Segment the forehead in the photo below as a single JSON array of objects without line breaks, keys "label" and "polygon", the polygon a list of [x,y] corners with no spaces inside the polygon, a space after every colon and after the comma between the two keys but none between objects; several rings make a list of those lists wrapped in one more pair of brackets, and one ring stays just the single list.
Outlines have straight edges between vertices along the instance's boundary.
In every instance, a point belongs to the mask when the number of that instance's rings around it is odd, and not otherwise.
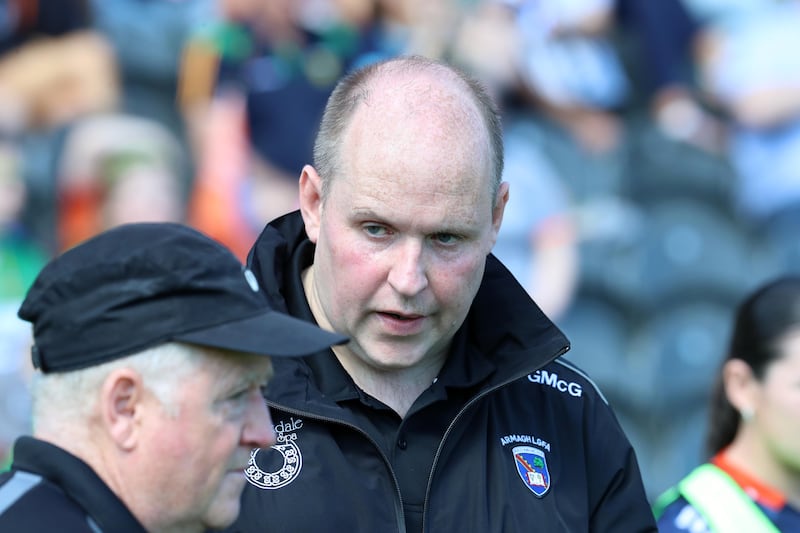
[{"label": "forehead", "polygon": [[800,328],[795,328],[780,339],[778,346],[780,357],[768,365],[766,379],[771,380],[777,380],[781,382],[797,382],[800,378]]},{"label": "forehead", "polygon": [[783,338],[781,342],[780,348],[782,356],[779,361],[786,362],[788,366],[793,366],[800,370],[800,327],[796,327]]},{"label": "forehead", "polygon": [[262,356],[209,348],[203,348],[208,362],[206,366],[207,374],[212,376],[214,383],[224,387],[247,381],[260,382],[272,376],[272,367],[271,358]]},{"label": "forehead", "polygon": [[371,88],[368,97],[355,113],[345,134],[342,146],[342,177],[354,194],[361,192],[379,203],[406,200],[410,205],[439,206],[470,212],[482,203],[486,213],[490,213],[492,180],[488,135],[476,104],[463,87],[451,80],[425,75],[402,81],[379,80]]},{"label": "forehead", "polygon": [[418,151],[427,146],[432,152],[447,151],[450,157],[459,159],[468,156],[472,159],[480,159],[486,157],[489,146],[488,134],[476,100],[464,82],[448,72],[424,70],[420,72],[387,74],[371,80],[365,97],[355,111],[345,136],[345,146],[353,147],[368,144],[373,151],[382,149],[390,153],[411,147]]}]

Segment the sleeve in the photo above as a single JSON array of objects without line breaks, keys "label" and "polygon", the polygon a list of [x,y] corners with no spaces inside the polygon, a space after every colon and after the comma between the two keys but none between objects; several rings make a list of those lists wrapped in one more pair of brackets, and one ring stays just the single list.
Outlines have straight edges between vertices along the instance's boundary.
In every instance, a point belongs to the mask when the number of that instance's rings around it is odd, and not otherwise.
[{"label": "sleeve", "polygon": [[598,399],[595,416],[591,417],[591,421],[587,433],[589,454],[587,467],[591,475],[590,494],[592,504],[592,513],[590,519],[590,531],[608,533],[640,533],[657,531],[654,516],[645,492],[635,452],[608,404]]}]

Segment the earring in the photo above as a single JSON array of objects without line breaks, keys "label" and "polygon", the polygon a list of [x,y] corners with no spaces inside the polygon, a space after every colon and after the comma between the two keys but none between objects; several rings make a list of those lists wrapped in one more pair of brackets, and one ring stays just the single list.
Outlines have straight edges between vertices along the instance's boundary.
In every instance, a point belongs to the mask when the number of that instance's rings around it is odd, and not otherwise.
[{"label": "earring", "polygon": [[742,421],[746,423],[749,422],[753,419],[754,413],[752,409],[748,408],[744,408],[740,410],[740,414]]}]

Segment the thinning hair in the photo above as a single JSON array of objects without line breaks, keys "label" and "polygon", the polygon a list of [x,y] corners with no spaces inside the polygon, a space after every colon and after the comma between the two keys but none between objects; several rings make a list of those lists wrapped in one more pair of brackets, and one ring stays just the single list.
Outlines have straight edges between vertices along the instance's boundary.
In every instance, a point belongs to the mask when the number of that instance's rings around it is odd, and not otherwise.
[{"label": "thinning hair", "polygon": [[107,363],[73,371],[44,374],[37,372],[33,377],[32,384],[33,416],[33,430],[45,428],[50,430],[62,428],[66,431],[76,422],[88,420],[96,410],[102,384],[112,371],[122,368],[131,368],[141,375],[146,388],[152,392],[168,413],[177,414],[176,394],[182,380],[198,370],[209,358],[196,347],[179,343],[165,343]]},{"label": "thinning hair", "polygon": [[495,200],[501,181],[504,161],[503,135],[500,114],[496,104],[482,83],[455,66],[421,56],[411,55],[396,57],[373,63],[349,73],[338,82],[327,102],[314,146],[314,166],[322,180],[322,199],[326,198],[329,192],[331,180],[339,175],[343,167],[342,155],[343,140],[347,129],[360,106],[372,99],[371,90],[379,78],[400,73],[415,73],[427,71],[457,81],[471,98],[479,113],[488,137],[492,167],[491,196]]}]

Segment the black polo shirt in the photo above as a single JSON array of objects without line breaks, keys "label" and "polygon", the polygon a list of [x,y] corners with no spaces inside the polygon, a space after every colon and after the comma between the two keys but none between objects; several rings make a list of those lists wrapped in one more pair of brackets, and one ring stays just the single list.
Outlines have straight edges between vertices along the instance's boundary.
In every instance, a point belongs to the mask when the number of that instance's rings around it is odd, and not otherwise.
[{"label": "black polo shirt", "polygon": [[[496,369],[495,365],[471,346],[466,325],[457,332],[447,360],[438,377],[415,401],[404,418],[380,401],[359,388],[331,352],[307,358],[319,391],[353,414],[359,427],[374,439],[391,463],[402,496],[407,532],[421,532],[425,497],[432,465],[439,445],[448,427],[458,412]],[[312,264],[313,246],[307,240],[298,250],[292,262],[292,268],[286,281],[284,295],[288,309],[293,316],[316,322],[308,305],[300,275],[304,265]]]},{"label": "black polo shirt", "polygon": [[10,470],[0,474],[0,532],[42,532],[47,531],[77,533],[146,533],[144,528],[120,500],[85,462],[62,449],[46,442],[30,437],[21,437],[15,442],[13,463]]}]

